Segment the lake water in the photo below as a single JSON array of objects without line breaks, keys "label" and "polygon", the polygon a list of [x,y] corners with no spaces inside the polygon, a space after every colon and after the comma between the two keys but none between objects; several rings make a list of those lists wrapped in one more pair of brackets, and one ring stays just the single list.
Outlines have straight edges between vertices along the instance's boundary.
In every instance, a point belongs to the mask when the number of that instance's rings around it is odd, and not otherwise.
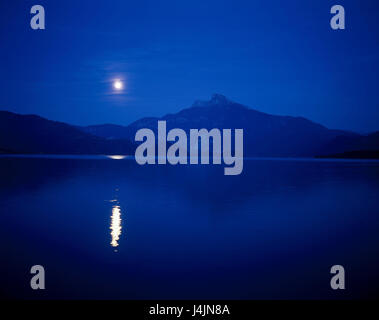
[{"label": "lake water", "polygon": [[[1,295],[10,298],[99,298],[124,299],[226,299],[361,298],[379,296],[379,161],[354,161],[267,159],[245,159],[243,173],[238,176],[224,176],[222,166],[140,166],[132,159],[97,157],[13,157],[1,156],[0,161],[0,205]],[[30,289],[30,267],[37,264],[44,266],[46,274],[46,290],[34,291]],[[344,266],[346,273],[346,290],[333,291],[330,287],[330,267],[337,264]]]}]

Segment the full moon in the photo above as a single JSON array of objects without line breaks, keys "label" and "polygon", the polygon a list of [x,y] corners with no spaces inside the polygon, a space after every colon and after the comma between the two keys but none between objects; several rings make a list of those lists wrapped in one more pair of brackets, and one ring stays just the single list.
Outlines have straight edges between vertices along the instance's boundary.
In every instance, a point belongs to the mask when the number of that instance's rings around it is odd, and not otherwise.
[{"label": "full moon", "polygon": [[114,80],[113,87],[117,90],[121,90],[123,88],[123,84],[120,80],[116,80],[115,82]]}]

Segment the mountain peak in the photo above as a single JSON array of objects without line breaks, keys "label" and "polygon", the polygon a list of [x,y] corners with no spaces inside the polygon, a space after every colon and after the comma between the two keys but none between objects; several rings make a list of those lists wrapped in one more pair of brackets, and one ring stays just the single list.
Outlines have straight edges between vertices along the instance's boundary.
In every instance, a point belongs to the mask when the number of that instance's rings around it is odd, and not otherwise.
[{"label": "mountain peak", "polygon": [[192,107],[201,107],[220,106],[224,106],[232,103],[227,97],[221,94],[213,94],[211,97],[211,99],[207,101],[197,100],[193,103]]},{"label": "mountain peak", "polygon": [[227,97],[221,94],[213,94],[210,101],[213,104],[222,105],[230,103],[230,102],[227,98]]}]

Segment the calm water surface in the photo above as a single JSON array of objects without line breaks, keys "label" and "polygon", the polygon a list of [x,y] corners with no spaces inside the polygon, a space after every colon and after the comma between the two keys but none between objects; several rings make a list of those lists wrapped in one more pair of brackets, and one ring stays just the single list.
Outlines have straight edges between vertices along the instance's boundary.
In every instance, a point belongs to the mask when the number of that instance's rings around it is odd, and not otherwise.
[{"label": "calm water surface", "polygon": [[[100,298],[125,299],[225,299],[358,298],[379,296],[379,162],[369,161],[292,160],[255,159],[245,160],[243,173],[239,176],[224,176],[222,166],[138,166],[133,159],[98,157],[23,157],[9,158],[4,156],[0,158],[0,209],[1,295],[10,298]],[[330,289],[330,267],[336,264],[344,265],[346,272],[346,291],[334,291]],[[46,273],[46,290],[37,292],[30,289],[30,267],[36,264],[44,265]]]}]

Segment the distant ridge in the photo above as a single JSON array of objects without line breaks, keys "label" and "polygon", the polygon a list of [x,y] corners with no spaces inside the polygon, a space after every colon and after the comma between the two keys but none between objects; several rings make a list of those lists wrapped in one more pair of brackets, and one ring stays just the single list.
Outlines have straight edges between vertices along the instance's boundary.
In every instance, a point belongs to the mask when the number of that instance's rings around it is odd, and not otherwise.
[{"label": "distant ridge", "polygon": [[0,111],[0,149],[4,153],[8,152],[17,153],[35,153],[58,154],[130,154],[134,151],[134,147],[130,141],[126,140],[118,140],[110,141],[84,132],[73,126],[61,122],[51,121],[35,115],[21,115],[5,111]]}]

